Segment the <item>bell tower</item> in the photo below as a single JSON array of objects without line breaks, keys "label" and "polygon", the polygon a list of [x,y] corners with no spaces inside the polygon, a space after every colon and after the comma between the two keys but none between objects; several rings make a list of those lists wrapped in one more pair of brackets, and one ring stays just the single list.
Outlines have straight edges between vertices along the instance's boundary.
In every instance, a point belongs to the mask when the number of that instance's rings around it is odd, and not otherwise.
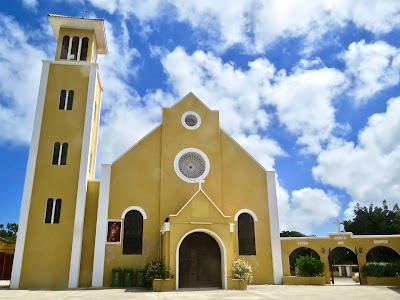
[{"label": "bell tower", "polygon": [[97,61],[97,54],[107,54],[107,46],[103,19],[90,19],[53,15],[48,15],[57,43],[57,47],[54,60],[43,60],[43,64],[25,181],[20,216],[19,227],[10,288],[78,288],[80,270],[86,201],[87,181],[94,178],[102,90]]}]

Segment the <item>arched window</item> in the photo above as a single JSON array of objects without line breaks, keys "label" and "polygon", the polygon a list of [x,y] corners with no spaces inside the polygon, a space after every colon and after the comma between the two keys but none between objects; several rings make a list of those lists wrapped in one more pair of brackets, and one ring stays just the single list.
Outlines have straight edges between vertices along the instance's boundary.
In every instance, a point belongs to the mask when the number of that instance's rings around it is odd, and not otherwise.
[{"label": "arched window", "polygon": [[59,109],[62,110],[72,110],[73,100],[74,95],[74,91],[73,90],[65,91],[67,90],[62,90],[60,94]]},{"label": "arched window", "polygon": [[69,143],[63,143],[62,145],[60,161],[60,165],[66,165],[67,156],[68,144]]},{"label": "arched window", "polygon": [[63,37],[61,49],[60,59],[67,59],[69,46],[70,37],[68,35]]},{"label": "arched window", "polygon": [[61,208],[61,204],[62,200],[58,198],[57,200],[53,200],[53,198],[48,198],[46,206],[45,223],[52,224],[58,224],[60,221]]},{"label": "arched window", "polygon": [[72,90],[68,91],[68,93],[66,106],[66,110],[72,110],[73,99],[74,95],[74,91]]},{"label": "arched window", "polygon": [[80,56],[79,60],[84,61],[86,61],[87,57],[88,48],[89,40],[87,37],[85,37],[82,39],[81,48]]},{"label": "arched window", "polygon": [[123,249],[123,254],[134,254],[138,255],[142,254],[142,250],[143,228],[143,216],[138,210],[132,210],[125,214],[124,222],[124,226]]},{"label": "arched window", "polygon": [[58,165],[59,163],[60,146],[60,144],[61,143],[57,142],[54,144],[53,155],[52,164],[54,165]]},{"label": "arched window", "polygon": [[52,164],[55,165],[66,165],[67,155],[68,147],[68,143],[63,143],[62,145],[58,142],[57,141],[54,145],[53,154]]},{"label": "arched window", "polygon": [[238,229],[239,251],[239,255],[256,255],[255,238],[254,221],[251,215],[247,213],[241,213],[238,218]]},{"label": "arched window", "polygon": [[79,44],[79,37],[75,36],[74,36],[72,40],[72,45],[70,54],[69,59],[72,60],[77,60]]},{"label": "arched window", "polygon": [[66,98],[66,92],[67,94],[66,90],[62,90],[60,94],[59,107],[60,110],[65,110]]}]

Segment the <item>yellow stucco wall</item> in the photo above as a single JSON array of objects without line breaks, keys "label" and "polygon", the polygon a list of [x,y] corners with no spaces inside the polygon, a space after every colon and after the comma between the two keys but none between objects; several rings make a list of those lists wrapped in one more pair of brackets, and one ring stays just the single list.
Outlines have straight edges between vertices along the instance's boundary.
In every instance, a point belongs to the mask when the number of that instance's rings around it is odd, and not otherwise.
[{"label": "yellow stucco wall", "polygon": [[[68,282],[71,249],[80,162],[89,75],[90,66],[80,66],[57,64],[50,64],[38,150],[26,236],[20,283],[20,288],[66,287]],[[60,220],[60,224],[45,224],[44,220],[47,198],[62,198],[62,204]],[[68,142],[67,165],[52,165],[53,146],[55,142]],[[72,111],[58,109],[61,89],[71,89],[75,91]]]},{"label": "yellow stucco wall", "polygon": [[79,281],[79,287],[90,287],[92,281],[93,261],[95,238],[96,229],[97,213],[99,192],[100,182],[96,180],[94,181],[89,181],[87,188],[86,204],[83,236],[81,261]]},{"label": "yellow stucco wall", "polygon": [[111,175],[108,218],[111,219],[121,219],[123,211],[130,206],[139,206],[146,212],[148,219],[143,221],[143,255],[122,255],[122,244],[107,244],[106,248],[104,272],[104,286],[110,286],[111,282],[111,270],[116,267],[133,268],[137,269],[143,267],[150,261],[158,258],[160,253],[160,227],[159,216],[160,174],[160,144],[162,128],[160,126],[152,132],[124,155],[112,164]]},{"label": "yellow stucco wall", "polygon": [[244,259],[253,265],[254,273],[254,283],[273,283],[272,258],[270,232],[266,171],[252,158],[230,137],[225,133],[221,131],[222,168],[223,212],[233,218],[240,209],[251,209],[257,216],[259,221],[255,222],[256,246],[256,256],[239,256],[237,226],[237,221],[232,221],[235,225],[235,234],[233,234],[234,255],[238,258]]},{"label": "yellow stucco wall", "polygon": [[[176,249],[181,238],[189,231],[204,226],[189,223],[198,220],[213,222],[205,227],[214,232],[222,239],[227,253],[226,274],[230,275],[233,259],[240,258],[252,263],[254,267],[254,283],[273,283],[273,278],[266,175],[266,171],[219,127],[219,112],[210,110],[191,93],[171,108],[163,108],[162,125],[129,150],[112,165],[111,174],[108,219],[120,219],[124,210],[131,206],[139,206],[146,212],[148,219],[144,221],[143,255],[122,255],[122,244],[106,244],[104,286],[109,286],[111,281],[111,269],[115,267],[142,267],[151,260],[159,258],[162,253],[173,274],[176,274]],[[185,148],[197,148],[206,154],[210,162],[210,171],[201,187],[226,217],[222,217],[216,208],[210,209],[209,199],[197,200],[190,204],[192,211],[187,217],[183,211],[179,216],[171,217],[171,231],[161,238],[160,230],[166,218],[175,215],[199,189],[198,183],[187,183],[177,176],[174,169],[174,161],[177,154]],[[258,220],[255,225],[257,256],[238,256],[237,222],[232,219],[240,209],[250,209],[256,213]],[[201,116],[201,126],[195,130],[188,130],[181,123],[181,116],[188,111],[194,111]],[[230,232],[230,223],[235,223],[234,232]]]}]

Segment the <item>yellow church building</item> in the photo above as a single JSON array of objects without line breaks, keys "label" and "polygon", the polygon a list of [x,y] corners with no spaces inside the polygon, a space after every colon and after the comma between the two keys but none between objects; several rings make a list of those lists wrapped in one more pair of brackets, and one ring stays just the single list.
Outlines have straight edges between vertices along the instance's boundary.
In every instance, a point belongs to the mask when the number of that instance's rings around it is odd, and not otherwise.
[{"label": "yellow church building", "polygon": [[267,171],[225,132],[219,125],[219,112],[209,108],[191,92],[171,107],[162,108],[162,123],[110,164],[101,164],[101,180],[95,179],[97,145],[102,93],[102,84],[96,55],[108,53],[103,20],[77,18],[55,15],[48,15],[57,43],[54,61],[44,59],[22,202],[18,236],[11,280],[11,288],[54,288],[107,287],[111,285],[112,269],[117,267],[138,269],[153,260],[163,258],[173,274],[174,288],[193,287],[208,287],[231,288],[229,278],[234,260],[240,258],[253,264],[254,284],[281,284],[283,276],[276,193],[275,172]]}]

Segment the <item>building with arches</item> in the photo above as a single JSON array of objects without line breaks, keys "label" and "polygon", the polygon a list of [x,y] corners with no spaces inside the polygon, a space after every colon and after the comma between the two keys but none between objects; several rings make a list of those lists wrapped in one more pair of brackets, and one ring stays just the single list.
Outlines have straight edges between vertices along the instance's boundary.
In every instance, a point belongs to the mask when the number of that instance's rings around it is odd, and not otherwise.
[{"label": "building with arches", "polygon": [[275,172],[266,170],[226,133],[219,126],[219,112],[210,109],[191,92],[171,107],[162,108],[162,123],[110,164],[102,164],[100,180],[95,179],[95,171],[102,88],[96,55],[108,53],[103,20],[48,15],[57,41],[55,60],[44,60],[27,170],[10,288],[55,288],[104,287],[111,286],[112,268],[141,268],[152,260],[163,258],[171,271],[176,289],[183,287],[207,287],[230,288],[229,278],[234,259],[240,258],[250,262],[254,268],[254,284],[280,284],[282,280],[282,265],[276,193]]},{"label": "building with arches", "polygon": [[[315,236],[309,237],[282,237],[281,241],[283,273],[284,277],[283,283],[285,284],[285,278],[294,275],[294,261],[300,255],[312,256],[321,260],[325,266],[324,271],[325,283],[329,284],[332,280],[333,271],[331,274],[332,267],[338,270],[336,276],[343,276],[350,277],[360,268],[368,262],[387,262],[392,260],[396,261],[400,261],[400,235],[354,235],[350,232],[341,232],[339,233],[331,233],[326,237],[319,237]],[[345,263],[335,262],[335,251],[346,250],[348,259]],[[363,280],[361,276],[361,284],[367,284]],[[385,257],[389,252],[389,258]]]}]

